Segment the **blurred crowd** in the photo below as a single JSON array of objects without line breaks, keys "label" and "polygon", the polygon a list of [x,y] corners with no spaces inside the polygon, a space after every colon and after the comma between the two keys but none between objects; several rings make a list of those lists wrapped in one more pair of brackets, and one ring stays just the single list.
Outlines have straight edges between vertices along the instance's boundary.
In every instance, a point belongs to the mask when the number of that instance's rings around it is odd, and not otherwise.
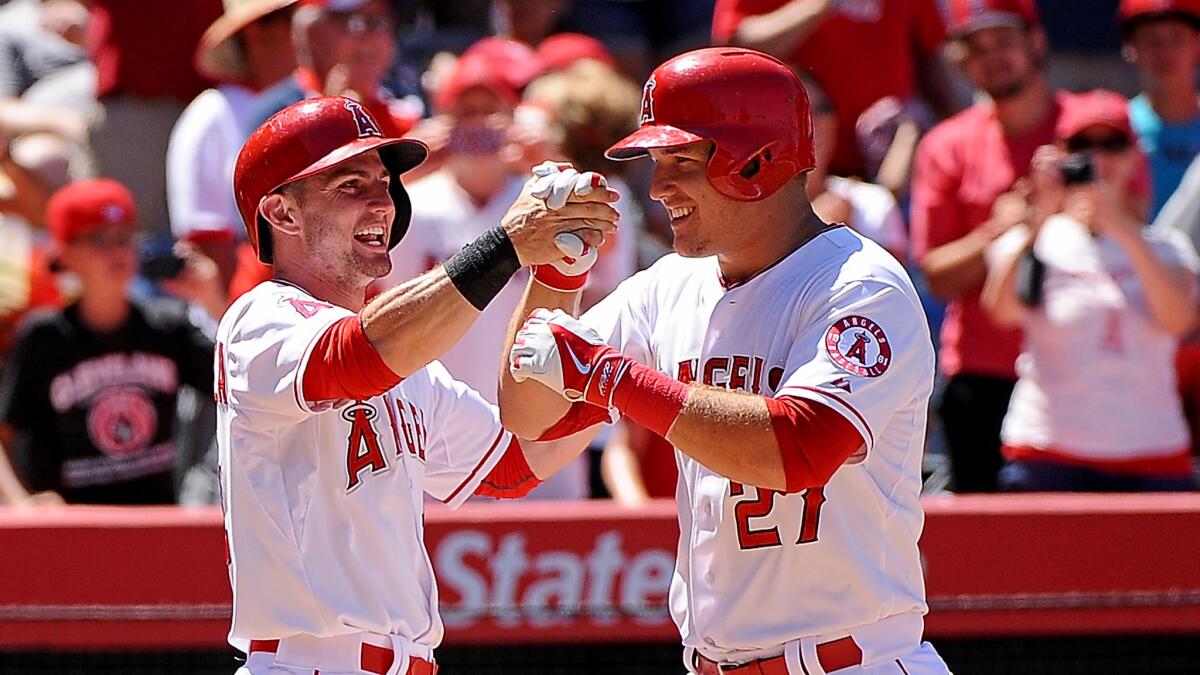
[{"label": "blurred crowd", "polygon": [[[604,173],[622,197],[620,235],[604,247],[584,299],[588,305],[671,249],[670,218],[647,194],[648,167],[612,163],[602,152],[639,124],[641,84],[657,62],[705,44],[736,44],[766,51],[795,67],[810,94],[818,165],[807,180],[816,213],[874,239],[909,267],[925,294],[925,308],[939,341],[939,379],[926,461],[927,488],[963,492],[1191,490],[1200,424],[1199,258],[1200,230],[1200,0],[528,0],[0,0],[0,446],[0,497],[8,503],[215,503],[211,333],[230,301],[272,274],[249,250],[232,191],[233,163],[246,136],[275,112],[308,96],[343,95],[363,103],[387,134],[415,137],[430,146],[430,160],[404,177],[413,205],[412,225],[375,292],[432,268],[499,221],[534,164],[553,159]],[[676,462],[666,441],[632,424],[617,423],[577,462],[534,491],[534,499],[614,498],[629,504],[674,495]],[[494,401],[505,328],[527,280],[519,273],[442,360],[451,373]]]}]

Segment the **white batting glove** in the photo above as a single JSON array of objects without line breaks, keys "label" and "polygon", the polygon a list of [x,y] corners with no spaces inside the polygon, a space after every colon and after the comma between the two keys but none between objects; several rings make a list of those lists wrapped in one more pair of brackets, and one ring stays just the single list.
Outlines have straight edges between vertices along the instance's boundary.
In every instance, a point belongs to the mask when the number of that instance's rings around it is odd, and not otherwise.
[{"label": "white batting glove", "polygon": [[539,382],[573,402],[582,401],[607,409],[611,421],[615,422],[621,416],[611,401],[617,385],[633,360],[606,344],[597,332],[561,310],[538,309],[533,312],[517,333],[510,354],[510,372],[517,383],[531,379]]},{"label": "white batting glove", "polygon": [[[597,250],[572,233],[560,233],[555,240],[564,257],[547,265],[533,266],[533,277],[540,283],[559,292],[571,292],[579,290],[586,284],[587,274],[598,258]],[[607,186],[607,179],[595,172],[579,172],[572,167],[561,168],[553,162],[545,162],[533,168],[533,187],[530,194],[545,201],[548,208],[556,210],[565,205],[571,195],[586,196],[598,188]]]},{"label": "white batting glove", "polygon": [[544,200],[550,209],[555,210],[562,208],[572,195],[581,197],[586,196],[598,188],[608,186],[606,178],[599,173],[590,171],[580,173],[572,167],[560,168],[555,162],[544,162],[533,168],[533,186],[530,194]]}]

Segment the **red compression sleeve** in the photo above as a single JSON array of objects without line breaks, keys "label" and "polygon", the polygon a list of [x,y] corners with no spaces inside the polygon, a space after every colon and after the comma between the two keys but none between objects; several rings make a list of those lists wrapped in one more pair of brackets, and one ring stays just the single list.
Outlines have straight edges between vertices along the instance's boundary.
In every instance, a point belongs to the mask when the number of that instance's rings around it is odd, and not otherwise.
[{"label": "red compression sleeve", "polygon": [[534,279],[543,285],[553,290],[566,293],[581,290],[586,284],[588,277],[588,271],[572,277],[561,272],[551,264],[533,265],[531,272]]},{"label": "red compression sleeve", "polygon": [[673,379],[669,376],[630,359],[628,370],[616,385],[612,398],[613,405],[624,414],[647,429],[665,438],[687,399],[690,388],[689,384]]},{"label": "red compression sleeve", "polygon": [[303,392],[306,401],[363,400],[386,392],[403,379],[391,371],[365,334],[359,315],[342,318],[331,324],[319,338],[314,346],[303,376]]},{"label": "red compression sleeve", "polygon": [[577,402],[572,404],[567,413],[539,437],[537,441],[548,441],[557,440],[581,431],[597,424],[608,422],[610,418],[607,410],[597,406],[582,402]]},{"label": "red compression sleeve", "polygon": [[842,415],[830,407],[804,398],[785,396],[777,398],[765,397],[773,428],[780,450],[786,478],[786,493],[793,493],[809,487],[819,487],[825,485],[836,470],[863,445],[864,441],[857,429]]},{"label": "red compression sleeve", "polygon": [[542,482],[532,473],[518,440],[513,438],[505,453],[475,490],[476,495],[499,499],[506,498],[514,499],[523,497]]}]

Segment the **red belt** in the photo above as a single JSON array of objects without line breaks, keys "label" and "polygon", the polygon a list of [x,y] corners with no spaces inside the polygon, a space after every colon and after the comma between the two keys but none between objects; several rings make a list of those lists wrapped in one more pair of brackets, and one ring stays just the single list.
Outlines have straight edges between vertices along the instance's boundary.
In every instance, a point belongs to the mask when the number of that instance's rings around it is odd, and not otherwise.
[{"label": "red belt", "polygon": [[[697,652],[695,656],[695,666],[699,675],[790,675],[783,655],[738,665],[723,665],[706,658]],[[817,645],[816,650],[817,660],[824,671],[830,673],[853,666],[862,665],[862,652],[851,636],[838,639]]]},{"label": "red belt", "polygon": [[[382,647],[362,642],[361,648],[360,667],[362,671],[379,675],[386,675],[394,660],[394,651],[388,647]],[[415,657],[410,657],[406,675],[436,675],[439,666],[426,660]],[[279,644],[279,640],[251,640],[249,653],[262,652],[276,653]],[[319,675],[319,671],[314,670],[314,675]]]}]

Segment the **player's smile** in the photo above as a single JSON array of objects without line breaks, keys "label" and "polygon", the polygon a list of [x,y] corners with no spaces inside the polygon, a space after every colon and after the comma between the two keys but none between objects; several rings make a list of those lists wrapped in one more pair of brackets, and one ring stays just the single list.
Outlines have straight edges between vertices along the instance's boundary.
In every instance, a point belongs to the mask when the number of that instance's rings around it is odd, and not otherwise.
[{"label": "player's smile", "polygon": [[674,207],[664,204],[664,206],[668,211],[671,222],[673,228],[679,226],[690,217],[692,213],[696,210],[695,206]]},{"label": "player's smile", "polygon": [[356,229],[353,236],[355,241],[371,249],[386,251],[388,235],[387,228],[382,224],[365,225]]}]

